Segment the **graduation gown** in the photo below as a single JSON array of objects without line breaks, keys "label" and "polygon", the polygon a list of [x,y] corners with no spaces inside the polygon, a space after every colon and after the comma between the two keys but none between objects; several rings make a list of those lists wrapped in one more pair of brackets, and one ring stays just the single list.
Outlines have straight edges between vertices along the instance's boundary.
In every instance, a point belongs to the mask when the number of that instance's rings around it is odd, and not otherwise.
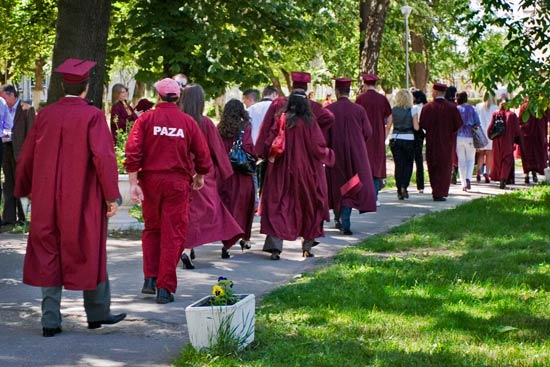
[{"label": "graduation gown", "polygon": [[[271,144],[278,132],[278,118],[284,111],[287,99],[286,97],[279,97],[273,101],[265,115],[260,130],[255,146],[256,155],[261,158],[267,158]],[[334,116],[330,110],[323,108],[321,104],[315,101],[309,100],[310,109],[318,125],[321,129],[326,142],[328,132],[334,123]],[[318,173],[317,181],[323,197],[327,199],[324,206],[324,220],[329,222],[330,218],[328,196],[328,186],[326,180],[326,174],[323,168],[316,173]]]},{"label": "graduation gown", "polygon": [[[319,183],[320,176],[326,182],[323,164],[332,165],[334,161],[334,152],[327,148],[323,133],[314,119],[309,127],[303,120],[298,120],[296,126],[285,129],[286,145],[284,154],[273,162],[268,162],[267,170],[261,197],[261,233],[285,240],[294,240],[300,236],[305,240],[310,240],[324,235],[322,223],[328,213],[325,213],[327,204],[326,192]],[[275,129],[269,134],[270,140],[262,141],[263,146],[270,146],[279,128],[275,124]]]},{"label": "graduation gown", "polygon": [[519,122],[520,130],[520,150],[523,169],[525,174],[534,171],[542,175],[547,165],[548,154],[547,135],[547,128],[549,113],[547,113],[541,118],[537,118],[534,116],[530,116],[526,123],[521,118],[524,110],[526,106],[524,105],[520,110]]},{"label": "graduation gown", "polygon": [[121,101],[119,101],[113,105],[111,109],[111,116],[110,125],[112,137],[114,142],[116,142],[117,129],[121,129],[126,131],[128,122],[137,120],[137,116],[134,111],[134,109],[127,103],[125,104]]},{"label": "graduation gown", "polygon": [[368,90],[357,97],[356,103],[362,106],[366,111],[371,124],[373,133],[367,144],[367,148],[369,160],[373,176],[379,178],[386,178],[386,163],[385,132],[386,119],[391,115],[392,111],[387,98],[374,90]]},{"label": "graduation gown", "polygon": [[41,287],[62,286],[71,290],[95,290],[98,284],[106,281],[106,245],[107,229],[106,202],[119,198],[117,165],[111,135],[103,112],[80,98],[64,97],[60,101],[41,109],[18,157],[15,195],[22,198],[32,193],[32,217],[23,272],[23,283]]},{"label": "graduation gown", "polygon": [[426,131],[426,158],[433,197],[447,197],[451,181],[451,172],[455,148],[456,134],[463,123],[456,105],[442,98],[438,98],[433,101],[423,106],[420,118],[420,127]]},{"label": "graduation gown", "polygon": [[[254,217],[255,197],[255,192],[253,176],[234,171],[234,173],[224,180],[218,175],[218,190],[223,203],[231,213],[233,217],[243,230],[245,239],[249,241],[251,234],[251,230]],[[247,152],[254,155],[254,147],[251,134],[251,125],[247,124],[242,140],[242,148]],[[225,150],[228,154],[236,138],[222,138]]]},{"label": "graduation gown", "polygon": [[500,110],[494,113],[490,124],[487,130],[487,136],[489,136],[489,132],[492,128],[495,122],[495,118],[496,114],[504,114],[505,128],[505,132],[501,135],[493,139],[493,151],[492,160],[491,179],[495,181],[508,180],[510,173],[514,168],[514,143],[520,135],[519,120],[517,116],[514,112],[509,110],[507,111]]},{"label": "graduation gown", "polygon": [[203,115],[201,128],[208,144],[214,168],[205,177],[205,182],[204,187],[200,190],[192,190],[190,195],[191,199],[189,211],[189,217],[188,232],[184,248],[193,248],[205,244],[224,240],[234,242],[243,235],[244,231],[235,220],[228,209],[223,204],[218,191],[217,182],[226,180],[233,175],[233,170],[226,150],[222,139],[214,123],[207,117]]},{"label": "graduation gown", "polygon": [[[327,107],[335,115],[335,123],[328,133],[327,145],[335,152],[335,163],[333,167],[326,169],[327,176],[329,207],[339,213],[341,206],[351,207],[363,212],[376,212],[376,194],[374,190],[373,178],[368,156],[367,143],[372,135],[372,128],[365,109],[353,103],[347,97],[342,97]],[[342,196],[340,188],[357,173],[362,185],[361,189]]]}]

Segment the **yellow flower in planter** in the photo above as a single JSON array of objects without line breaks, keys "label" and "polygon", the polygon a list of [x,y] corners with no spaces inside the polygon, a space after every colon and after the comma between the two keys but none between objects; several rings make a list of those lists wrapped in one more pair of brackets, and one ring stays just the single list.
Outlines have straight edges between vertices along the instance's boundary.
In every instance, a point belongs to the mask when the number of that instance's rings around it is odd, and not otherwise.
[{"label": "yellow flower in planter", "polygon": [[233,287],[233,282],[224,277],[219,277],[217,284],[213,286],[212,292],[213,296],[210,301],[212,305],[233,305],[238,301],[238,297],[234,295],[232,287]]},{"label": "yellow flower in planter", "polygon": [[213,288],[213,292],[211,293],[217,297],[223,297],[225,293],[222,287],[218,285],[215,285]]}]

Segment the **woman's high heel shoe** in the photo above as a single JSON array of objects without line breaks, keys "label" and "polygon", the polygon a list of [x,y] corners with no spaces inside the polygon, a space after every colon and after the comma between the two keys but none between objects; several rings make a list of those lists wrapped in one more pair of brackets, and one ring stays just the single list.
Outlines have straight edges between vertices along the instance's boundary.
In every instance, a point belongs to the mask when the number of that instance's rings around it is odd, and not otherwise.
[{"label": "woman's high heel shoe", "polygon": [[196,256],[195,253],[194,249],[191,249],[190,254],[191,261],[192,260],[194,260]]},{"label": "woman's high heel shoe", "polygon": [[181,258],[183,264],[182,268],[187,269],[195,269],[195,267],[192,262],[188,255],[186,253],[182,253]]},{"label": "woman's high heel shoe", "polygon": [[303,257],[314,257],[315,255],[308,250],[303,250]]},{"label": "woman's high heel shoe", "polygon": [[231,256],[228,250],[224,247],[222,247],[221,256],[222,259],[229,259]]},{"label": "woman's high heel shoe", "polygon": [[250,243],[243,239],[241,239],[239,243],[240,246],[242,251],[244,251],[244,249],[251,249],[251,247]]}]

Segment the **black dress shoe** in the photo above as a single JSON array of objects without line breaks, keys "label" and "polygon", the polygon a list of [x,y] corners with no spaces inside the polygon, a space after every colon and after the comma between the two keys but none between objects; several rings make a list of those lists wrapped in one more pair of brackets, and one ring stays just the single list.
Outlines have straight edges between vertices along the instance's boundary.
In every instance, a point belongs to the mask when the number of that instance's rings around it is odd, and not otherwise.
[{"label": "black dress shoe", "polygon": [[533,171],[532,174],[533,181],[534,183],[538,183],[538,178],[537,173]]},{"label": "black dress shoe", "polygon": [[194,249],[191,249],[190,254],[191,261],[192,259],[193,261],[196,257]]},{"label": "black dress shoe", "polygon": [[195,267],[190,258],[186,253],[182,253],[181,258],[183,264],[182,268],[189,269],[195,269]]},{"label": "black dress shoe", "polygon": [[270,258],[272,260],[280,260],[280,251],[278,250],[272,250],[272,252]]},{"label": "black dress shoe", "polygon": [[334,228],[340,230],[341,228],[341,223],[340,221],[335,219],[335,223]]},{"label": "black dress shoe", "polygon": [[126,313],[123,313],[115,315],[111,314],[106,320],[88,322],[88,329],[95,329],[99,328],[103,325],[112,325],[117,323],[125,319],[126,315]]},{"label": "black dress shoe", "polygon": [[161,304],[166,304],[172,302],[174,302],[174,296],[168,290],[164,288],[159,288],[157,294],[156,303]]},{"label": "black dress shoe", "polygon": [[52,337],[62,332],[62,331],[61,327],[51,328],[45,328],[44,326],[43,331],[43,337]]},{"label": "black dress shoe", "polygon": [[446,198],[444,197],[433,197],[433,201],[439,201],[437,202],[442,201],[440,202],[446,201]]},{"label": "black dress shoe", "polygon": [[353,235],[353,232],[352,231],[348,229],[344,229],[343,231],[342,229],[342,234],[345,235]]},{"label": "black dress shoe", "polygon": [[141,293],[148,294],[156,294],[156,278],[146,278],[145,277],[143,286],[141,292]]},{"label": "black dress shoe", "polygon": [[469,190],[471,190],[471,183],[469,179],[466,179],[466,188]]},{"label": "black dress shoe", "polygon": [[224,247],[222,247],[221,256],[222,259],[229,259],[231,256],[228,250]]}]

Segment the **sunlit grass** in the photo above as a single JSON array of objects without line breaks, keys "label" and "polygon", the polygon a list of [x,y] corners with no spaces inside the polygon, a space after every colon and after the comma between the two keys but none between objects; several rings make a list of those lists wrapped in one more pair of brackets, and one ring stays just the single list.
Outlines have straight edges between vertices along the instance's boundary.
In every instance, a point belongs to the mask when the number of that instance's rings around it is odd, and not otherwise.
[{"label": "sunlit grass", "polygon": [[452,210],[416,218],[384,235],[380,235],[342,251],[331,266],[306,275],[266,296],[258,310],[256,342],[233,357],[219,357],[196,353],[190,346],[185,348],[177,366],[423,366],[550,366],[550,188],[541,186],[529,191],[476,200]]}]

